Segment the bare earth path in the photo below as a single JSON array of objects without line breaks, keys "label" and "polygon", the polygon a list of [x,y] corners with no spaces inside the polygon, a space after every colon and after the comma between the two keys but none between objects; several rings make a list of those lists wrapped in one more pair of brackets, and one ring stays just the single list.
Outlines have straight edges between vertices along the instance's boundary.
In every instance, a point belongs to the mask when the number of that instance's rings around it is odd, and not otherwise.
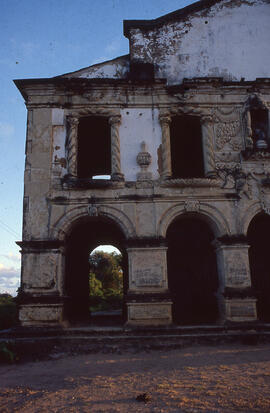
[{"label": "bare earth path", "polygon": [[[198,346],[189,347],[178,350],[115,354],[91,354],[57,359],[53,360],[0,367],[0,412],[47,412],[85,412],[89,413],[106,412],[212,412],[265,412],[270,413],[270,345],[264,344],[250,346],[236,345]],[[147,392],[151,397],[151,401],[147,403],[136,401],[136,396]]]}]

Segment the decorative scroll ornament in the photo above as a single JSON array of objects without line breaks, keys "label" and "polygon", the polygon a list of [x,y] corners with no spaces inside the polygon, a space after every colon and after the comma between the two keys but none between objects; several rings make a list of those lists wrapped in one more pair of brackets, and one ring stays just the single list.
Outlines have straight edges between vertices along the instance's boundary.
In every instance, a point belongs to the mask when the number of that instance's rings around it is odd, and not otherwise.
[{"label": "decorative scroll ornament", "polygon": [[147,147],[145,142],[143,141],[141,144],[141,152],[139,152],[136,159],[139,166],[140,166],[141,170],[137,175],[137,179],[138,181],[151,180],[152,178],[152,173],[147,171],[149,166],[151,163],[152,159],[150,154],[147,150]]},{"label": "decorative scroll ornament", "polygon": [[267,206],[265,201],[265,197],[263,192],[261,192],[261,207],[264,212],[269,215],[270,215],[270,207]]},{"label": "decorative scroll ornament", "polygon": [[99,215],[99,211],[98,206],[97,206],[93,204],[89,205],[87,209],[88,211],[88,215],[94,217],[98,216]]},{"label": "decorative scroll ornament", "polygon": [[196,200],[187,200],[185,203],[184,208],[186,212],[195,212],[199,211],[200,207],[200,202]]}]

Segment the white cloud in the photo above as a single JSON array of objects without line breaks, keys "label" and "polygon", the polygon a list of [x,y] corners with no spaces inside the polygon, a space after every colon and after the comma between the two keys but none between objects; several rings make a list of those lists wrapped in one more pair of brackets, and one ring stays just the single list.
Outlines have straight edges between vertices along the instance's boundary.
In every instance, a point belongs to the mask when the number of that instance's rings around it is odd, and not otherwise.
[{"label": "white cloud", "polygon": [[6,122],[1,122],[0,120],[0,137],[4,138],[8,138],[12,136],[13,135],[15,130],[14,126]]},{"label": "white cloud", "polygon": [[[7,254],[1,254],[0,257],[2,257],[16,264],[20,264],[21,260],[21,258],[20,254],[9,253]],[[0,265],[0,270],[1,268],[1,263]]]},{"label": "white cloud", "polygon": [[6,267],[2,264],[0,262],[0,293],[8,293],[12,295],[16,295],[16,292],[19,286],[20,278],[20,269],[12,267]]}]

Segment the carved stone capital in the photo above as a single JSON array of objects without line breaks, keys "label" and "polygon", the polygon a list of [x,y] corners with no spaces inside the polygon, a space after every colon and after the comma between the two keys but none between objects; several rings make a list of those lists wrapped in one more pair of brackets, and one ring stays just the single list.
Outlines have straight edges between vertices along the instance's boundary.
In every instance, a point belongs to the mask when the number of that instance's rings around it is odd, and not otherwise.
[{"label": "carved stone capital", "polygon": [[213,123],[213,116],[208,114],[206,115],[202,115],[202,117],[200,119],[202,125],[206,124]]},{"label": "carved stone capital", "polygon": [[72,126],[77,126],[79,123],[79,118],[74,116],[69,116],[67,117],[68,123]]},{"label": "carved stone capital", "polygon": [[110,116],[109,119],[109,123],[111,126],[114,125],[119,125],[121,122],[121,116],[119,115],[112,115],[114,116]]},{"label": "carved stone capital", "polygon": [[160,114],[159,117],[160,122],[163,127],[164,124],[169,125],[171,122],[171,116],[168,114]]}]

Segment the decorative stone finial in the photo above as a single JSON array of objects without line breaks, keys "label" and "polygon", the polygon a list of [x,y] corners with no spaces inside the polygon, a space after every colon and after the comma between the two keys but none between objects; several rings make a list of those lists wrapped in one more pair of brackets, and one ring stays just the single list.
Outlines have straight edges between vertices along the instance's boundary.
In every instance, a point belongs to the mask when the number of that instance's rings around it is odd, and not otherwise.
[{"label": "decorative stone finial", "polygon": [[141,170],[137,175],[137,180],[140,181],[151,180],[152,178],[152,173],[147,171],[148,168],[151,163],[152,160],[151,155],[147,150],[147,146],[145,142],[141,142],[141,150],[138,154],[136,159],[139,166],[140,166]]}]

